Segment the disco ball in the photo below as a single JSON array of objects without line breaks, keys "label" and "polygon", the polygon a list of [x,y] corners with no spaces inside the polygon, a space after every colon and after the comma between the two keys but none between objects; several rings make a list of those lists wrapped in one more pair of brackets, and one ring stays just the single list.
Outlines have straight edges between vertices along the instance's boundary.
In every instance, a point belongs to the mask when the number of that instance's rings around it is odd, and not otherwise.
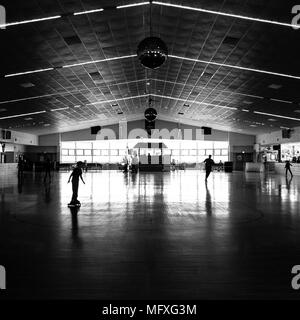
[{"label": "disco ball", "polygon": [[137,54],[139,59],[141,63],[144,67],[152,69],[156,69],[160,67],[167,59],[168,51],[168,49],[166,45],[160,38],[154,37],[147,37],[139,43],[137,50]]},{"label": "disco ball", "polygon": [[146,120],[150,122],[154,121],[156,119],[157,115],[157,111],[153,108],[147,108],[145,111],[144,115]]}]

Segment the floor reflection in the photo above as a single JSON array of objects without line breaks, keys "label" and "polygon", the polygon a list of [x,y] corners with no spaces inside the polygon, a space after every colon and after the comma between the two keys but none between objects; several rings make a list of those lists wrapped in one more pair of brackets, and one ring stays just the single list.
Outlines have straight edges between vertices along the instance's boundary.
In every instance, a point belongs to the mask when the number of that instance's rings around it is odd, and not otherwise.
[{"label": "floor reflection", "polygon": [[[0,210],[1,263],[13,265],[10,271],[13,276],[11,287],[14,294],[25,297],[112,298],[120,299],[129,298],[220,298],[262,296],[275,297],[287,292],[291,294],[290,290],[284,283],[289,266],[300,253],[298,241],[298,231],[300,227],[299,198],[300,177],[286,180],[285,176],[236,173],[212,173],[206,184],[204,172],[188,170],[168,173],[142,173],[136,174],[108,171],[84,173],[85,185],[79,184],[79,197],[82,207],[68,208],[72,192],[71,184],[67,184],[69,173],[54,173],[51,183],[43,183],[43,175],[25,174],[21,192],[17,176],[0,180],[1,202]],[[265,270],[271,270],[273,282],[265,286]],[[25,264],[22,272],[17,266]]]}]

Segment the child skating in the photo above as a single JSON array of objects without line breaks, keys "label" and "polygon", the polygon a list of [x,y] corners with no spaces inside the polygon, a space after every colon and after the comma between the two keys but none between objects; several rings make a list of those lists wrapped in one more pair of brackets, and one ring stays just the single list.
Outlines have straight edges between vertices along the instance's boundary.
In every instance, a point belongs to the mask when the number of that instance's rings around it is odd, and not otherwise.
[{"label": "child skating", "polygon": [[83,164],[81,161],[77,162],[77,163],[70,176],[68,182],[69,183],[72,177],[72,190],[73,192],[71,202],[67,205],[70,206],[80,206],[81,204],[79,200],[77,199],[78,197],[79,178],[80,176],[80,178],[84,184],[86,184],[85,183],[82,177],[82,169],[81,169]]}]

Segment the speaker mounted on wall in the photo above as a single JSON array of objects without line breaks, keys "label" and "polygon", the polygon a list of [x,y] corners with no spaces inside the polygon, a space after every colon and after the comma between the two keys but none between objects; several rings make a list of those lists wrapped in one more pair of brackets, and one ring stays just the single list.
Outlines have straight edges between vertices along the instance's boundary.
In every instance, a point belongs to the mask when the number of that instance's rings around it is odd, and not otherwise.
[{"label": "speaker mounted on wall", "polygon": [[206,135],[211,135],[211,130],[213,130],[209,127],[201,127],[202,130],[203,128],[203,134]]},{"label": "speaker mounted on wall", "polygon": [[91,135],[95,135],[99,133],[100,130],[101,132],[101,126],[93,126],[95,127],[91,127]]},{"label": "speaker mounted on wall", "polygon": [[291,136],[291,129],[282,129],[282,138],[285,139],[289,139]]}]

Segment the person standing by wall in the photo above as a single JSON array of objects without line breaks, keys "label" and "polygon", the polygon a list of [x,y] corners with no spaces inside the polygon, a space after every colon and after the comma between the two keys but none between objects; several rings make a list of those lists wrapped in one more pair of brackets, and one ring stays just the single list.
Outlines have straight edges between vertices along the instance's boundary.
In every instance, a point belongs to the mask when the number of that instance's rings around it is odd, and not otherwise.
[{"label": "person standing by wall", "polygon": [[290,168],[292,165],[289,160],[287,160],[285,165],[286,173],[286,177],[289,171],[291,175],[292,178],[293,176],[292,172]]},{"label": "person standing by wall", "polygon": [[67,205],[70,206],[80,206],[80,201],[78,201],[78,196],[79,178],[80,178],[84,184],[86,184],[85,183],[82,177],[82,167],[83,163],[81,161],[77,162],[77,163],[70,176],[68,182],[69,183],[72,177],[72,193],[73,191],[71,202]]},{"label": "person standing by wall", "polygon": [[205,165],[206,175],[205,179],[207,182],[207,179],[210,174],[212,170],[212,165],[213,167],[214,163],[213,159],[211,159],[211,155],[208,156],[210,157],[204,160]]}]

